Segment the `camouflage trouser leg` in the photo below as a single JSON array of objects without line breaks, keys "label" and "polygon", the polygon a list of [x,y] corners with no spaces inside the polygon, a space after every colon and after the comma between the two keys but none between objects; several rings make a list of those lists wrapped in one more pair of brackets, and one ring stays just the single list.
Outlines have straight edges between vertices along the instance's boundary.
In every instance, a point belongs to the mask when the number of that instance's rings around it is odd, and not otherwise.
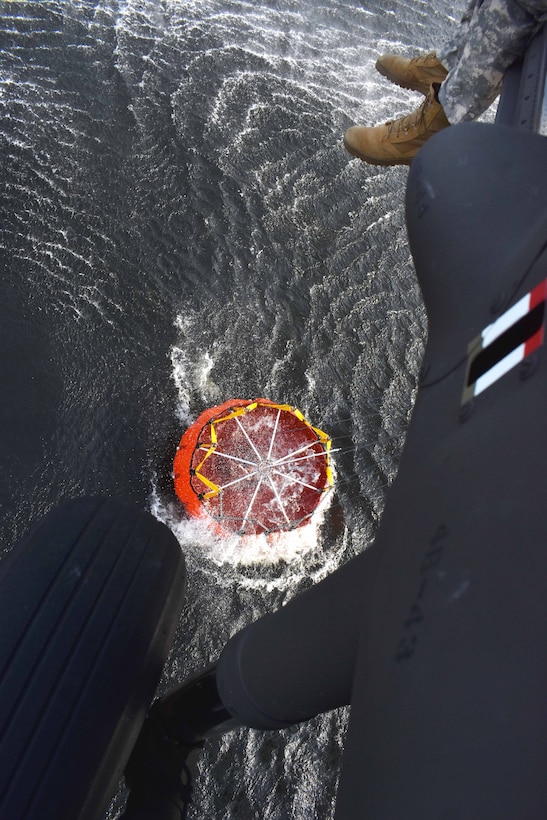
[{"label": "camouflage trouser leg", "polygon": [[474,120],[487,109],[499,93],[504,73],[515,60],[523,55],[530,40],[547,14],[547,0],[471,0],[457,35],[443,48],[438,51],[439,59],[450,71],[439,92],[439,100],[449,121],[453,124],[466,120]]}]

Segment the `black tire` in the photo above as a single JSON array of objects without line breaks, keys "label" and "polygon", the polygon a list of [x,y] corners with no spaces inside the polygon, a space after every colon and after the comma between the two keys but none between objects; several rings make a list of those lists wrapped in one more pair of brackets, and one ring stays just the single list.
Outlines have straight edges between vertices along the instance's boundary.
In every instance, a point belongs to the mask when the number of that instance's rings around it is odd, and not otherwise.
[{"label": "black tire", "polygon": [[183,601],[186,577],[184,561],[178,542],[170,530],[145,511],[110,500],[85,498],[68,503],[48,514],[10,553],[0,567],[0,818],[7,820],[94,820],[103,814],[119,780],[157,686],[174,634]]}]

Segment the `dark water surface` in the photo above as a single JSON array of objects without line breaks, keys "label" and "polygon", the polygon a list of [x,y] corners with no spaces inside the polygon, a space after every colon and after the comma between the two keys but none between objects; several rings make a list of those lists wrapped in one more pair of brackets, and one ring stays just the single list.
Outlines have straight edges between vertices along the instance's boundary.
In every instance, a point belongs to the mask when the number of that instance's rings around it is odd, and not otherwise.
[{"label": "dark water surface", "polygon": [[[216,655],[232,632],[319,579],[371,542],[383,507],[386,488],[395,475],[414,394],[427,327],[406,241],[403,201],[407,170],[368,167],[344,153],[340,135],[354,121],[374,123],[408,112],[420,98],[387,83],[372,68],[379,52],[432,48],[449,34],[462,6],[443,0],[292,1],[166,0],[12,2],[0,2],[0,342],[1,542],[4,553],[34,519],[64,498],[95,492],[131,499],[169,523],[181,541],[190,570],[188,600],[162,687],[168,687]],[[272,561],[271,546],[215,539],[184,521],[171,488],[171,461],[183,428],[205,407],[232,397],[259,396],[293,404],[335,439],[338,485],[333,504],[315,528],[278,544],[282,561]],[[331,817],[346,715],[343,711],[314,720],[294,732],[233,734],[207,745],[190,818],[308,819]],[[118,794],[108,816],[116,817],[123,798]]]}]

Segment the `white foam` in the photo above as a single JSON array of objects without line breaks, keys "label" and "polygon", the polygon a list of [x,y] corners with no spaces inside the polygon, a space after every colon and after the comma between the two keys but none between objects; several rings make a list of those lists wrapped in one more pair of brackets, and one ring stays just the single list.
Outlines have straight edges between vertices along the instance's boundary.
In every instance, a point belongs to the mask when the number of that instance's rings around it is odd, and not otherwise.
[{"label": "white foam", "polygon": [[[214,357],[209,350],[198,351],[190,342],[193,321],[192,317],[179,315],[174,322],[180,333],[181,343],[172,347],[170,354],[172,366],[172,376],[177,389],[179,401],[177,408],[177,416],[183,425],[187,425],[194,421],[190,408],[196,398],[206,406],[214,403],[219,399],[220,391],[210,375],[215,363]],[[188,347],[183,346],[185,336],[189,339]]]},{"label": "white foam", "polygon": [[[165,501],[161,498],[154,478],[152,484],[151,510],[153,514],[170,528],[177,538],[185,554],[192,555],[198,553],[217,567],[228,565],[241,566],[258,565],[269,566],[282,562],[293,564],[306,556],[316,552],[320,545],[321,531],[325,513],[330,505],[333,495],[332,491],[325,492],[316,510],[307,523],[294,530],[267,535],[245,536],[231,535],[221,536],[215,530],[212,520],[207,517],[201,520],[187,518],[179,502]],[[172,375],[178,394],[177,417],[183,426],[180,433],[195,420],[191,408],[198,405],[203,409],[223,400],[219,388],[212,378],[211,373],[215,365],[215,358],[211,351],[197,348],[195,342],[195,317],[189,313],[176,317],[175,323],[179,337],[178,344],[171,349]],[[245,579],[241,581],[249,586],[257,585],[262,588],[265,583],[259,579]],[[288,584],[288,578],[278,581],[283,588]]]},{"label": "white foam", "polygon": [[[320,532],[326,512],[331,503],[333,492],[326,492],[319,507],[307,523],[294,530],[267,535],[263,534],[254,536],[221,535],[216,532],[210,519],[191,519],[185,516],[182,506],[176,502],[166,502],[162,500],[154,482],[152,486],[151,503],[151,510],[154,516],[167,525],[175,535],[185,553],[198,551],[216,566],[221,567],[226,564],[247,566],[252,565],[270,565],[282,562],[289,563],[300,560],[304,556],[316,551],[320,542]],[[259,581],[258,586],[263,587],[263,583]]]}]

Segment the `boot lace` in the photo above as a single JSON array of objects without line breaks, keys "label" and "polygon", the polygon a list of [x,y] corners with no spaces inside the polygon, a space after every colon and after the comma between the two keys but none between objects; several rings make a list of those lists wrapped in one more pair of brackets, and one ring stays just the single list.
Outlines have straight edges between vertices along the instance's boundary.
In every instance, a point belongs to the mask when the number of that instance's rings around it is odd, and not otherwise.
[{"label": "boot lace", "polygon": [[430,63],[437,60],[436,54],[435,50],[425,55],[421,55],[413,58],[410,61],[410,65],[422,66],[422,65],[426,66]]},{"label": "boot lace", "polygon": [[415,111],[410,114],[396,120],[387,122],[388,130],[388,136],[399,136],[401,132],[405,133],[412,129],[419,127],[423,123],[427,107],[430,101],[427,97],[420,107]]}]

